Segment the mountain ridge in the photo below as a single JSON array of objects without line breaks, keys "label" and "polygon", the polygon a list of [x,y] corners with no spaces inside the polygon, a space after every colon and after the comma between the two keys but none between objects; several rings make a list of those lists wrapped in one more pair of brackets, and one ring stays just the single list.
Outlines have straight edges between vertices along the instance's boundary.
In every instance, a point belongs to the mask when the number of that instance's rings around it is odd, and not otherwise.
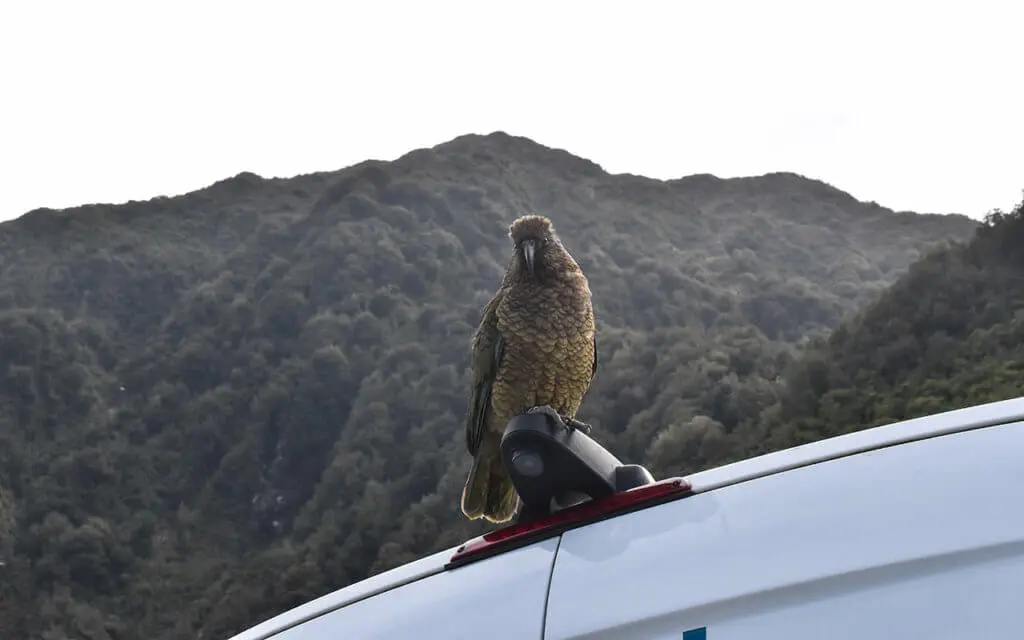
[{"label": "mountain ridge", "polygon": [[[509,134],[501,129],[485,134],[463,134],[432,146],[416,148],[402,154],[393,160],[368,159],[341,168],[315,171],[285,176],[266,177],[250,170],[244,170],[201,187],[176,195],[159,195],[143,200],[129,200],[119,203],[96,202],[61,208],[43,207],[32,209],[14,218],[0,222],[0,226],[40,214],[79,214],[96,207],[129,207],[200,195],[221,188],[251,188],[257,184],[280,184],[291,181],[337,177],[347,172],[361,170],[368,166],[414,164],[423,160],[425,156],[449,151],[479,153],[485,150],[507,152],[510,148],[531,156],[541,153],[547,154],[552,161],[556,158],[578,166],[584,175],[637,179],[647,182],[683,186],[702,181],[728,185],[752,181],[792,180],[825,192],[832,191],[836,197],[865,204],[875,202],[859,200],[847,192],[824,180],[785,170],[772,171],[761,174],[725,178],[709,173],[699,173],[673,178],[663,179],[627,172],[614,173],[606,171],[600,164],[560,147],[549,146],[522,135]],[[898,214],[909,213],[924,216],[953,216],[975,221],[971,217],[959,212],[923,212],[893,209],[879,205],[882,210]]]}]

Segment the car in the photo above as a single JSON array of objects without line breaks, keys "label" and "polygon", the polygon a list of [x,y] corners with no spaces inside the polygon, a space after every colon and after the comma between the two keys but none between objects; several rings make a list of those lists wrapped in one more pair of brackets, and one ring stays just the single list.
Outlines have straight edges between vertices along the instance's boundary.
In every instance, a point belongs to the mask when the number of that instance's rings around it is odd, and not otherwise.
[{"label": "car", "polygon": [[233,640],[294,640],[403,638],[488,639],[810,640],[1023,638],[1024,629],[1024,399],[1019,397],[861,430],[691,474],[655,481],[641,466],[623,465],[585,434],[538,422],[534,414],[511,421],[501,448],[530,516],[460,545],[373,576],[268,619],[235,636]]}]

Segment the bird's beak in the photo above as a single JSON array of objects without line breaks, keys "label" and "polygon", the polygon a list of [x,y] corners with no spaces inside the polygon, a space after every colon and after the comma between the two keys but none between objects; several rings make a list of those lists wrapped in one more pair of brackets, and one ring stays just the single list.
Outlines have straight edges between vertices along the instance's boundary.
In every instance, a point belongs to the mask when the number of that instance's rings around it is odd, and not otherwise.
[{"label": "bird's beak", "polygon": [[535,262],[535,242],[532,240],[527,240],[522,243],[522,249],[527,268],[530,274],[533,275]]}]

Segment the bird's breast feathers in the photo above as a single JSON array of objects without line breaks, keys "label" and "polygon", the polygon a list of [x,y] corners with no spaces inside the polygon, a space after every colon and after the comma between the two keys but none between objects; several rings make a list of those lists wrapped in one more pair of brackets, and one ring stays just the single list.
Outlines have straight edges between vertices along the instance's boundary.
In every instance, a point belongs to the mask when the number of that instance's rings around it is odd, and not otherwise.
[{"label": "bird's breast feathers", "polygon": [[552,374],[566,374],[578,367],[582,370],[592,366],[594,339],[596,328],[589,296],[567,296],[551,289],[545,289],[528,296],[509,295],[497,309],[497,327],[505,342],[504,363],[514,368],[522,367],[535,369],[535,376],[539,369],[551,369]]}]

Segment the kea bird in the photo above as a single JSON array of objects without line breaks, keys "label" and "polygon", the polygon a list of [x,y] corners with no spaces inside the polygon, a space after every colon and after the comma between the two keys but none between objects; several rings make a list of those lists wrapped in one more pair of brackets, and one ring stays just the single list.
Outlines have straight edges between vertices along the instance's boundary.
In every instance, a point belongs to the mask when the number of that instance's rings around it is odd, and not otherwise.
[{"label": "kea bird", "polygon": [[545,413],[571,430],[590,431],[590,426],[575,417],[597,368],[596,328],[589,284],[580,267],[563,245],[548,217],[527,214],[514,220],[507,230],[515,249],[499,289],[483,310],[481,322],[472,339],[472,386],[465,428],[467,449],[474,459],[462,493],[461,508],[467,518],[500,523],[510,520],[519,506],[519,497],[500,457],[500,441],[509,419],[525,413]]}]

